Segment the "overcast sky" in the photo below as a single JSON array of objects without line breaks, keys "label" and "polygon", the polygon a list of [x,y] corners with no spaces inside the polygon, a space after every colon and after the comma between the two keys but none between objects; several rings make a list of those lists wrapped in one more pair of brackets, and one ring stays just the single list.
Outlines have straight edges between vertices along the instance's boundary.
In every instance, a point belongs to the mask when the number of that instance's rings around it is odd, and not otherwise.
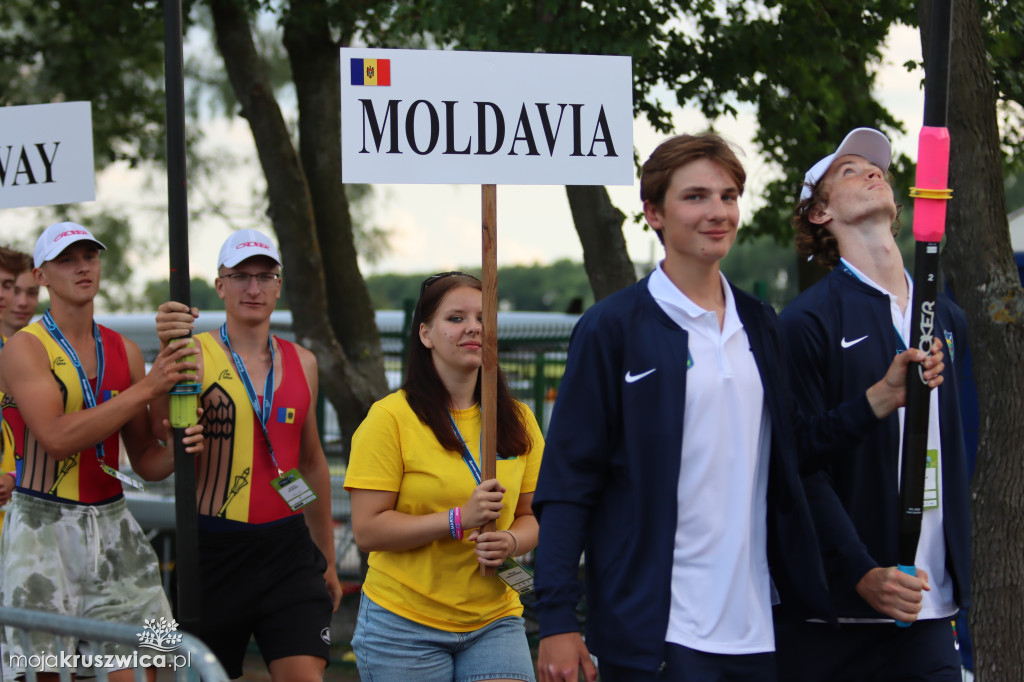
[{"label": "overcast sky", "polygon": [[[371,207],[371,221],[392,233],[390,253],[376,265],[362,265],[363,273],[441,271],[480,263],[481,191],[479,185],[376,185]],[[548,263],[563,258],[582,260],[582,251],[573,227],[564,188],[556,186],[503,186],[498,186],[498,264]],[[909,60],[920,60],[920,44],[916,30],[897,27],[890,36],[878,82],[878,96],[910,133],[893,140],[895,148],[915,158],[923,101],[920,71],[908,73],[902,65]],[[137,239],[152,243],[166,240],[166,189],[161,178],[151,187],[144,172],[116,166],[97,176],[97,200],[88,210],[114,209],[131,215]],[[243,118],[211,121],[203,151],[248,159],[236,172],[226,173],[215,186],[192,187],[189,201],[191,209],[203,203],[197,192],[223,193],[234,201],[228,204],[239,212],[264,185],[255,160],[251,135]],[[716,129],[741,148],[748,177],[747,191],[741,202],[742,222],[754,212],[756,197],[773,172],[756,153],[751,142],[755,120],[748,107],[737,119],[718,119]],[[195,276],[213,278],[217,250],[232,228],[229,222],[220,218],[211,218],[190,223],[191,273]],[[35,209],[8,209],[0,213],[0,242],[18,245],[30,251],[40,224]],[[660,247],[651,232],[628,220],[623,228],[631,258],[637,263],[660,257]],[[156,257],[137,255],[133,263],[138,281],[167,277],[167,254],[165,248]],[[665,137],[651,130],[644,120],[634,122],[634,143],[640,159],[645,159]],[[613,202],[629,217],[640,210],[638,183],[631,186],[608,187]],[[707,121],[695,110],[677,110],[674,117],[676,132],[696,132],[707,128]],[[272,227],[258,216],[248,216],[236,227],[256,227],[272,235]]]}]

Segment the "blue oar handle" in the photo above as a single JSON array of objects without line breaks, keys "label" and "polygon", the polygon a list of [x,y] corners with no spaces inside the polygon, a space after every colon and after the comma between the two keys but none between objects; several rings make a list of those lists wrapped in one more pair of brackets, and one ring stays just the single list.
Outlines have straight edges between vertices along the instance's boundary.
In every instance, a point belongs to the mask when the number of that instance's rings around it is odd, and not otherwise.
[{"label": "blue oar handle", "polygon": [[[916,567],[912,565],[909,566],[905,565],[898,564],[897,567],[900,571],[908,575],[916,577]],[[897,627],[904,628],[910,627],[911,623],[895,620]]]}]

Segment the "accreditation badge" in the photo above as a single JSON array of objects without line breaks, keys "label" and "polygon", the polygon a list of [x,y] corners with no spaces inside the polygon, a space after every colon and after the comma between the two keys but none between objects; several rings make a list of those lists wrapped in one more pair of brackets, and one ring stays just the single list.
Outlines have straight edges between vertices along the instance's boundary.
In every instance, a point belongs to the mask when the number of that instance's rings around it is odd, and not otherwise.
[{"label": "accreditation badge", "polygon": [[940,503],[939,494],[938,477],[939,451],[936,449],[929,449],[926,454],[925,471],[925,479],[923,505],[925,510],[938,508]]},{"label": "accreditation badge", "polygon": [[521,595],[533,592],[534,588],[533,582],[534,582],[533,574],[531,570],[511,557],[508,557],[501,566],[498,567],[496,571],[497,576],[511,588]]},{"label": "accreditation badge", "polygon": [[100,462],[101,471],[117,479],[123,483],[140,490],[145,490],[145,486],[144,483],[127,474],[113,468],[104,462]]},{"label": "accreditation badge", "polygon": [[271,480],[271,485],[287,504],[292,511],[297,511],[318,499],[296,467],[280,476]]}]

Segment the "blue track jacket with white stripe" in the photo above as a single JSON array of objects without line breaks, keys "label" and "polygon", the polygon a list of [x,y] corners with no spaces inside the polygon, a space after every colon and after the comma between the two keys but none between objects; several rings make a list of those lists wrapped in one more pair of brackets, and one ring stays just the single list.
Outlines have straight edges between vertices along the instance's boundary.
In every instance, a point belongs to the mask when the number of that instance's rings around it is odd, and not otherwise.
[{"label": "blue track jacket with white stripe", "polygon": [[[879,421],[871,413],[860,433],[835,448],[806,453],[805,469],[819,469],[805,479],[807,494],[818,530],[830,586],[839,618],[883,618],[856,593],[855,585],[871,568],[897,565],[899,518],[898,467],[900,428],[896,412]],[[884,376],[899,348],[887,296],[839,267],[787,305],[780,316],[790,368],[790,380],[800,412],[811,415],[866,408],[865,391]],[[945,368],[939,393],[942,481],[941,495],[947,556],[946,565],[954,580],[954,596],[961,609],[969,604],[970,560],[969,504],[965,450],[958,397],[964,381],[962,361],[967,352],[966,314],[947,297],[940,294],[937,299],[934,335],[942,340]]]},{"label": "blue track jacket with white stripe", "polygon": [[[663,662],[671,596],[671,577],[677,517],[677,494],[683,433],[688,334],[671,320],[649,293],[647,278],[598,302],[585,313],[573,331],[566,366],[550,424],[533,507],[541,525],[535,565],[536,609],[542,637],[579,630],[575,610],[583,588],[578,577],[581,553],[585,550],[586,591],[586,638],[588,649],[605,662],[654,672]],[[769,305],[733,287],[737,309],[759,370],[772,427],[768,493],[768,558],[773,581],[783,602],[809,617],[833,618],[817,542],[798,471],[791,398],[788,392],[777,318]],[[625,382],[626,372],[641,373],[653,367],[656,371],[633,383]],[[730,414],[708,416],[729,429]]]}]

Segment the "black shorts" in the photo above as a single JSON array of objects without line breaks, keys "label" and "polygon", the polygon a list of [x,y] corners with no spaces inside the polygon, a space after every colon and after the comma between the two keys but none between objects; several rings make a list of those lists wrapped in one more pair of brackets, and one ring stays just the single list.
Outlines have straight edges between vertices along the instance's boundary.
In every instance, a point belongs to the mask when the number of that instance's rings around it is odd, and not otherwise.
[{"label": "black shorts", "polygon": [[265,663],[289,656],[306,655],[329,659],[330,627],[334,608],[323,577],[327,566],[324,556],[312,541],[303,516],[298,515],[277,524],[227,532],[199,531],[199,557],[202,600],[200,621],[196,633],[214,652],[230,677],[236,678],[242,675],[242,664],[250,638],[254,636]]}]

